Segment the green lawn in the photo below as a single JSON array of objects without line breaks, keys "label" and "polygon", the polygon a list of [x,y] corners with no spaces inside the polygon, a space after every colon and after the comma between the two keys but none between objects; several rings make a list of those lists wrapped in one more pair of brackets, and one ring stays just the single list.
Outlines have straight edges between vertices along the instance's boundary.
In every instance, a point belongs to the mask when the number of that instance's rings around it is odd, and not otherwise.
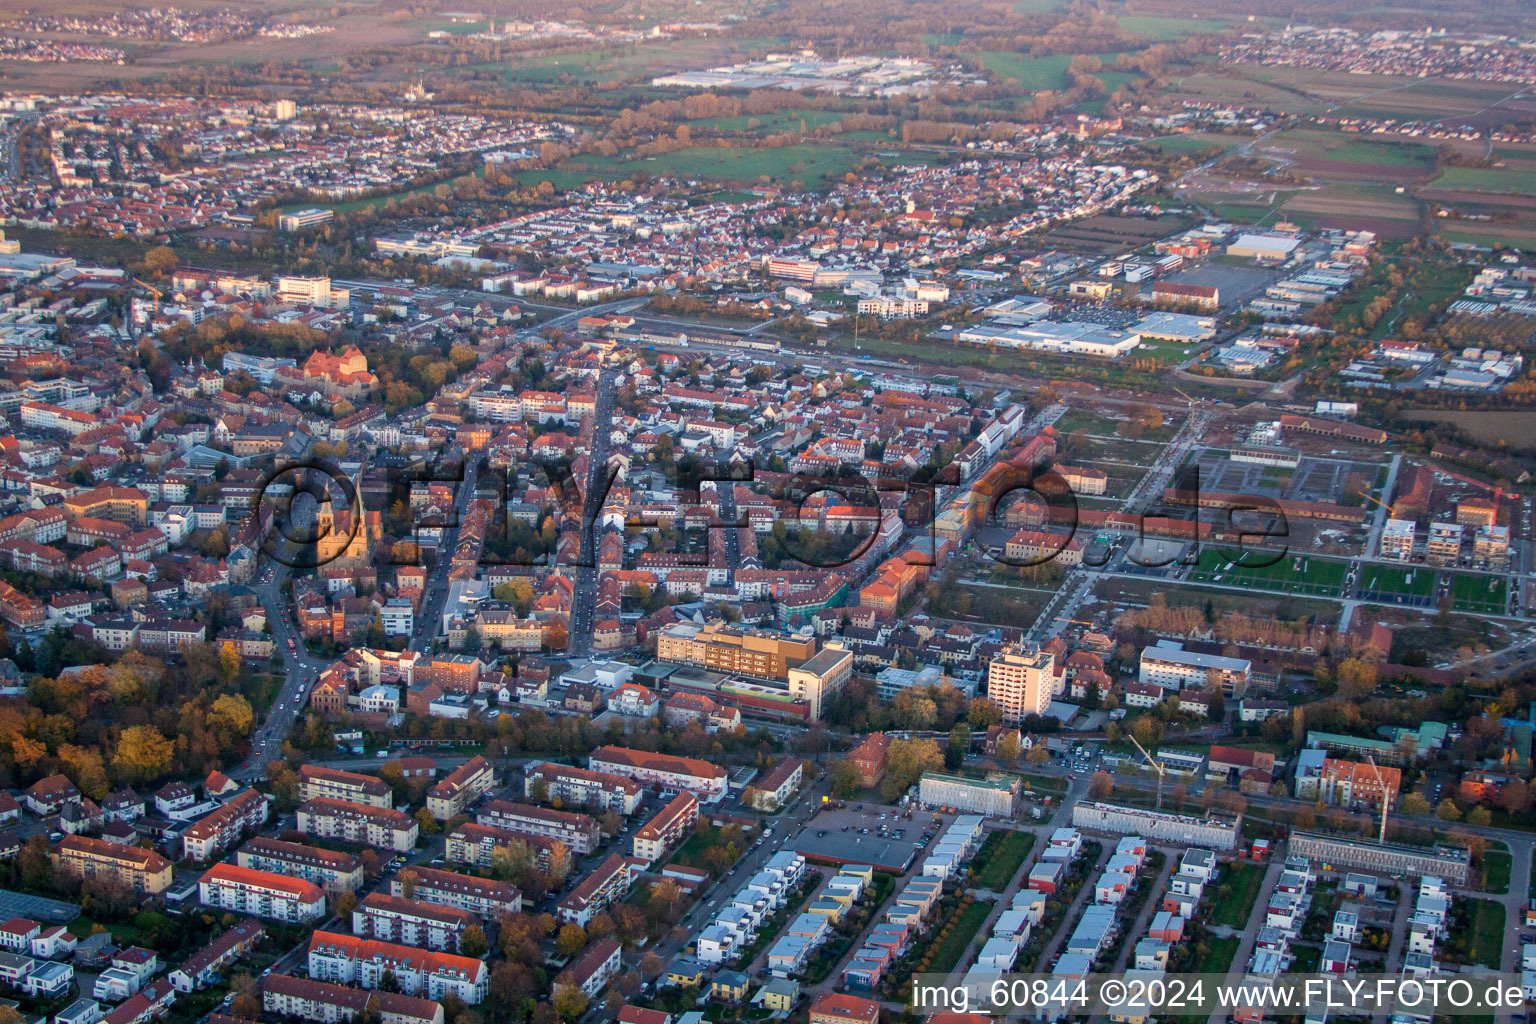
[{"label": "green lawn", "polygon": [[929,951],[930,965],[928,973],[947,975],[956,967],[965,951],[974,938],[990,912],[991,904],[974,900],[948,924],[948,932],[937,939]]},{"label": "green lawn", "polygon": [[1488,614],[1503,614],[1507,606],[1507,581],[1504,577],[1458,574],[1453,576],[1451,589],[1455,610]]},{"label": "green lawn", "polygon": [[1178,154],[1198,152],[1213,149],[1231,149],[1239,143],[1234,137],[1207,133],[1184,133],[1164,136],[1150,140],[1145,144],[1161,152]]},{"label": "green lawn", "polygon": [[1035,57],[1030,57],[1023,54],[999,51],[983,51],[978,55],[984,68],[1004,80],[1015,79],[1024,90],[1035,91],[1061,89],[1065,87],[1065,73],[1071,59],[1069,55],[1057,54]]},{"label": "green lawn", "polygon": [[1212,923],[1237,928],[1246,927],[1251,912],[1258,899],[1265,872],[1263,865],[1238,861],[1224,867],[1217,879],[1217,886],[1212,915]]},{"label": "green lawn", "polygon": [[[1202,551],[1200,566],[1190,572],[1190,579],[1315,596],[1334,597],[1340,594],[1347,571],[1348,562],[1305,555],[1284,555],[1270,565],[1231,564],[1226,558],[1236,550],[1224,553],[1216,548],[1207,548]],[[1244,553],[1241,562],[1268,562],[1274,553],[1250,550]]]},{"label": "green lawn", "polygon": [[1240,940],[1237,936],[1221,937],[1207,940],[1208,951],[1195,968],[1197,973],[1225,974],[1230,969],[1240,946]]},{"label": "green lawn", "polygon": [[1483,881],[1482,890],[1498,894],[1508,893],[1511,881],[1512,863],[1512,855],[1506,852],[1489,850],[1482,857]]},{"label": "green lawn", "polygon": [[1361,590],[1384,594],[1398,594],[1423,597],[1428,597],[1433,593],[1435,582],[1435,572],[1426,568],[1411,568],[1407,569],[1374,565],[1363,567],[1360,577]]},{"label": "green lawn", "polygon": [[1434,188],[1505,193],[1536,194],[1536,176],[1525,170],[1494,168],[1453,167],[1448,168],[1430,183]]},{"label": "green lawn", "polygon": [[1480,899],[1468,899],[1468,907],[1472,937],[1470,952],[1474,962],[1496,970],[1501,966],[1506,916],[1503,905],[1492,900]]},{"label": "green lawn", "polygon": [[1001,893],[1018,872],[1033,846],[1036,837],[1033,833],[1008,830],[998,830],[989,835],[973,859],[975,885]]},{"label": "green lawn", "polygon": [[1328,151],[1323,158],[1330,162],[1345,162],[1372,163],[1396,166],[1429,166],[1434,161],[1434,151],[1426,146],[1401,143],[1363,142],[1349,142]]}]

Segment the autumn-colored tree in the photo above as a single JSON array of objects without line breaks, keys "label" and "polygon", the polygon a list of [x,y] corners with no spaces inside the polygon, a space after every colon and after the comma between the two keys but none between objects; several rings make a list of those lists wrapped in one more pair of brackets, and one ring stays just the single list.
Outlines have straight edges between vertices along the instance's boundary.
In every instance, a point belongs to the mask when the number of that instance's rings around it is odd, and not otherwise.
[{"label": "autumn-colored tree", "polygon": [[551,1004],[555,1012],[561,1020],[570,1021],[577,1019],[586,1011],[588,1003],[588,998],[578,987],[571,985],[561,985],[556,988]]},{"label": "autumn-colored tree", "polygon": [[587,935],[585,931],[579,924],[569,923],[562,926],[556,936],[555,947],[558,954],[563,957],[573,956],[587,945]]},{"label": "autumn-colored tree", "polygon": [[113,769],[120,779],[131,784],[147,782],[160,776],[167,770],[175,753],[175,745],[152,726],[132,726],[122,731],[112,761]]},{"label": "autumn-colored tree", "polygon": [[1114,789],[1114,780],[1109,773],[1101,769],[1095,772],[1090,780],[1089,795],[1092,799],[1101,800],[1110,796]]},{"label": "autumn-colored tree", "polygon": [[1445,797],[1435,809],[1436,816],[1445,821],[1457,821],[1461,820],[1462,814],[1450,797]]},{"label": "autumn-colored tree", "polygon": [[254,1020],[260,1016],[262,1009],[260,992],[256,980],[248,973],[242,972],[231,978],[230,989],[232,997],[230,1008],[231,1013],[243,1019]]},{"label": "autumn-colored tree", "polygon": [[995,703],[986,697],[978,697],[971,700],[967,708],[967,722],[973,730],[984,730],[1001,723],[1002,719],[1001,711]]},{"label": "autumn-colored tree", "polygon": [[1050,753],[1043,742],[1037,742],[1033,744],[1025,755],[1025,759],[1029,764],[1036,765],[1040,765],[1048,763],[1050,759]]},{"label": "autumn-colored tree", "polygon": [[859,788],[862,783],[862,773],[856,764],[844,758],[833,762],[830,766],[829,773],[833,795],[841,799],[852,796]]},{"label": "autumn-colored tree", "polygon": [[478,925],[468,925],[460,935],[458,951],[461,955],[477,959],[483,957],[489,950],[489,943],[484,930]]}]

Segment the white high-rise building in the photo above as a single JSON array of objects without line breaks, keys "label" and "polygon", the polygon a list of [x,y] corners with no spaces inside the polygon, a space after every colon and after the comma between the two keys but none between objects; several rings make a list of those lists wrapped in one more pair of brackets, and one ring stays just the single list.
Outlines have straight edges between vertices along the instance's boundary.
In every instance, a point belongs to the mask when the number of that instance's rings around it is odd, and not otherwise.
[{"label": "white high-rise building", "polygon": [[988,696],[1000,709],[1006,722],[1017,723],[1030,714],[1044,714],[1050,703],[1057,696],[1053,653],[1032,645],[1014,645],[990,661],[988,676]]}]

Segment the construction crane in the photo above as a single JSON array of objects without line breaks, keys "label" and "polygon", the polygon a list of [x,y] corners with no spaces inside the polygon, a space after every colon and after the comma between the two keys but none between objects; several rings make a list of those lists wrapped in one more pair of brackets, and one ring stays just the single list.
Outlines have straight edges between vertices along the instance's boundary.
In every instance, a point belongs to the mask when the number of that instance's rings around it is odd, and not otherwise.
[{"label": "construction crane", "polygon": [[1162,807],[1162,791],[1165,772],[1165,768],[1148,754],[1134,736],[1127,731],[1126,735],[1141,753],[1148,763],[1157,773],[1156,807],[1160,811]]},{"label": "construction crane", "polygon": [[150,284],[136,277],[131,280],[153,294],[154,298],[156,315],[160,312],[162,294],[161,290]]},{"label": "construction crane", "polygon": [[1374,772],[1378,786],[1381,806],[1381,817],[1379,837],[1379,842],[1385,845],[1389,805],[1387,790],[1373,756],[1367,755],[1367,760]]}]

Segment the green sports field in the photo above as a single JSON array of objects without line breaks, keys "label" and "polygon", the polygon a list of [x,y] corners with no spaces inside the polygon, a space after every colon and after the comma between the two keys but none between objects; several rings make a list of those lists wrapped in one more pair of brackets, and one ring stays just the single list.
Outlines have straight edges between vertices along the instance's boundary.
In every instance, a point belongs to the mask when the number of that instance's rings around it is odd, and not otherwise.
[{"label": "green sports field", "polygon": [[1252,549],[1243,553],[1239,564],[1228,563],[1228,556],[1238,554],[1236,550],[1226,551],[1213,547],[1203,550],[1200,565],[1189,574],[1192,581],[1209,582],[1311,596],[1338,597],[1348,570],[1344,561],[1304,555],[1285,555],[1267,565],[1257,564],[1271,561],[1275,554]]},{"label": "green sports field", "polygon": [[1432,570],[1424,568],[1403,568],[1375,565],[1368,565],[1362,569],[1359,581],[1361,590],[1386,595],[1395,594],[1416,597],[1430,597],[1434,592],[1435,574]]},{"label": "green sports field", "polygon": [[1489,614],[1503,614],[1507,606],[1507,580],[1498,576],[1483,576],[1459,573],[1452,578],[1451,590],[1454,608],[1459,611]]}]

